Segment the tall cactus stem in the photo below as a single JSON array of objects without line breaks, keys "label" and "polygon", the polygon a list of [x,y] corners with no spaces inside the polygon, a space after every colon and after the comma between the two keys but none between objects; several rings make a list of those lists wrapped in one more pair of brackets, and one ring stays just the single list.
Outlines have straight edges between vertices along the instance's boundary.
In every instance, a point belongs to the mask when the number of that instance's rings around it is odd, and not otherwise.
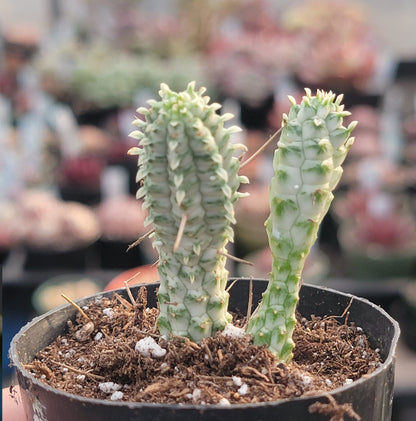
[{"label": "tall cactus stem", "polygon": [[138,155],[137,181],[143,180],[137,194],[137,198],[143,198],[143,206],[148,212],[146,223],[154,225],[153,243],[159,254],[158,271],[160,283],[158,294],[160,313],[158,322],[160,333],[186,336],[197,342],[221,329],[232,319],[227,311],[228,303],[226,259],[226,244],[233,240],[234,204],[242,194],[238,192],[240,183],[249,181],[244,177],[238,175],[240,161],[234,154],[235,149],[244,149],[244,145],[234,144],[230,141],[231,135],[240,129],[235,126],[226,128],[223,124],[231,118],[230,114],[218,115],[219,104],[210,103],[210,97],[204,96],[205,88],[196,90],[192,81],[183,92],[174,92],[165,84],[161,84],[159,101],[153,100],[149,101],[150,108],[141,107],[137,111],[144,116],[133,121],[137,129],[130,135],[139,141],[138,147],[132,148],[129,153]]}]

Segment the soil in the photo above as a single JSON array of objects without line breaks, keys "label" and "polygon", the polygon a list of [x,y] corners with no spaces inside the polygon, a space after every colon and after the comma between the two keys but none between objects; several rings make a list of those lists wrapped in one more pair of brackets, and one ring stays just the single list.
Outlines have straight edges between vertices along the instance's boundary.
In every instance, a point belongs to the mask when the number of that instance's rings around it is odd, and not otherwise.
[{"label": "soil", "polygon": [[[25,365],[36,377],[53,387],[71,393],[91,398],[143,402],[194,404],[218,404],[222,405],[263,402],[326,392],[352,382],[373,372],[381,363],[379,352],[370,347],[366,336],[360,327],[347,322],[348,308],[341,317],[313,318],[309,321],[299,316],[293,337],[296,344],[293,361],[287,365],[277,362],[266,347],[253,345],[247,335],[236,338],[219,333],[214,337],[195,343],[184,337],[166,338],[159,336],[156,323],[158,310],[147,308],[146,289],[142,286],[135,301],[128,301],[116,294],[111,298],[102,298],[83,308],[85,316],[78,312],[75,322],[68,321],[68,333],[59,337],[53,343],[38,354],[33,362]],[[355,414],[348,405],[337,405],[328,394],[328,404],[320,404],[310,410],[330,415],[335,420],[341,420],[344,414],[354,418]],[[135,348],[138,340],[151,337],[164,351],[159,355],[151,350],[149,356],[143,355]],[[234,325],[242,326],[246,322],[243,316],[235,315]]]}]

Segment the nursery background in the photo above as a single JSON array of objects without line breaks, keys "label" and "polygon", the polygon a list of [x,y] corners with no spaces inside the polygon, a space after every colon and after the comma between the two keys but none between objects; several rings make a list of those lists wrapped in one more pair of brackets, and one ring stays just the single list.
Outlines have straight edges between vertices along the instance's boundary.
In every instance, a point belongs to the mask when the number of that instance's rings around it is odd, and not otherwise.
[{"label": "nursery background", "polygon": [[[132,282],[156,280],[155,253],[148,239],[126,253],[127,247],[146,232],[143,223],[146,216],[135,196],[137,159],[126,154],[137,142],[129,137],[136,109],[157,95],[161,81],[180,91],[192,80],[207,88],[207,94],[235,116],[233,122],[244,129],[234,137],[253,153],[280,127],[282,113],[289,110],[288,94],[301,99],[305,87],[343,93],[346,107],[360,123],[354,131],[356,141],[346,161],[344,175],[303,274],[304,282],[325,285],[371,299],[400,321],[402,336],[398,353],[393,421],[409,421],[416,418],[416,293],[416,26],[416,3],[412,0],[381,1],[289,0],[171,0],[83,0],[18,0],[0,2],[0,260],[2,267],[2,336],[3,388],[15,383],[13,371],[8,365],[7,353],[11,338],[29,319],[63,303],[62,291],[74,299],[120,285],[139,270],[142,274]],[[271,260],[264,226],[269,210],[267,194],[274,144],[242,171],[250,178],[250,185],[242,187],[251,197],[240,200],[236,209],[235,243],[231,254],[253,262],[254,266],[230,262],[229,275],[267,277]]]}]

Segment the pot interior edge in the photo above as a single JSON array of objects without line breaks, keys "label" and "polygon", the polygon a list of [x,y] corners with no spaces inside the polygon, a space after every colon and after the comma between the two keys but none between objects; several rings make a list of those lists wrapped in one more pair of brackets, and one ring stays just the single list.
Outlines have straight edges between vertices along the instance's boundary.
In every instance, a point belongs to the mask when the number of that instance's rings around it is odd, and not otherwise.
[{"label": "pot interior edge", "polygon": [[[78,311],[70,304],[65,304],[34,318],[21,328],[19,332],[15,335],[10,344],[9,357],[11,358],[15,352],[18,357],[17,363],[27,364],[32,361],[37,352],[49,345],[60,335],[67,331],[67,323],[69,320],[74,321]],[[80,299],[75,301],[81,307],[100,296],[108,295],[107,291]],[[12,361],[15,366],[15,361]]]},{"label": "pot interior edge", "polygon": [[[384,363],[393,358],[395,353],[400,334],[400,327],[398,322],[381,307],[364,298],[325,287],[305,284],[301,290],[301,295],[300,306],[304,306],[300,313],[306,309],[306,314],[312,314],[312,310],[307,303],[321,303],[324,308],[330,299],[333,302],[335,298],[335,304],[330,306],[333,315],[338,316],[338,320],[342,322],[346,321],[353,322],[362,329],[367,336],[372,347],[380,349],[380,354]],[[302,300],[302,296],[307,294],[311,296],[312,300]],[[322,316],[329,316],[326,314],[319,314]]]},{"label": "pot interior edge", "polygon": [[[385,310],[366,299],[326,287],[304,283],[300,289],[298,310],[301,315],[309,318],[313,315],[321,317],[334,316],[342,323],[347,319],[363,329],[369,339],[370,345],[374,348],[379,348],[383,362],[393,358],[400,334],[400,328],[398,322],[391,317]],[[238,292],[230,297],[230,308],[239,310],[245,314],[247,309],[246,304],[250,286],[250,278],[231,278],[229,282],[236,281],[231,291]],[[252,291],[253,297],[253,304],[252,311],[254,311],[268,283],[267,279],[255,279],[253,283]]]}]

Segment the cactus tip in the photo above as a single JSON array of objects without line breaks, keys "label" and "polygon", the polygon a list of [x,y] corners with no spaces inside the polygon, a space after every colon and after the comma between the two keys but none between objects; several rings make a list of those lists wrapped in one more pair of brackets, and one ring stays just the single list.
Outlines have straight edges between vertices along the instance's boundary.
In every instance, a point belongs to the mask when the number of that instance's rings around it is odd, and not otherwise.
[{"label": "cactus tip", "polygon": [[347,130],[351,132],[357,125],[358,123],[358,121],[352,121],[348,126]]},{"label": "cactus tip", "polygon": [[343,99],[344,95],[345,94],[342,94],[338,95],[335,101],[335,103],[337,106],[341,106],[340,105]]},{"label": "cactus tip", "polygon": [[353,144],[355,140],[355,137],[350,137],[344,145],[348,150]]},{"label": "cactus tip", "polygon": [[159,95],[162,97],[168,93],[168,92],[172,92],[167,84],[162,82],[160,85]]},{"label": "cactus tip", "polygon": [[[138,114],[145,115],[148,111],[149,110],[145,107],[140,107],[136,109],[136,111]],[[133,121],[133,124],[136,124],[139,119],[137,119]]]},{"label": "cactus tip", "polygon": [[291,105],[296,105],[296,100],[293,96],[289,95],[288,94],[289,103],[290,101]]},{"label": "cactus tip", "polygon": [[226,129],[229,134],[237,133],[242,132],[242,129],[238,126],[235,125],[231,126]]},{"label": "cactus tip", "polygon": [[193,92],[195,91],[195,87],[196,83],[195,81],[192,81],[188,83],[187,87],[187,91],[189,92]]},{"label": "cactus tip", "polygon": [[140,153],[140,148],[136,147],[131,147],[127,152],[128,155],[139,155]]},{"label": "cactus tip", "polygon": [[307,97],[311,98],[312,97],[312,93],[310,88],[305,87],[304,89]]},{"label": "cactus tip", "polygon": [[224,122],[231,120],[234,118],[234,114],[230,113],[226,113],[222,115],[221,118]]}]

